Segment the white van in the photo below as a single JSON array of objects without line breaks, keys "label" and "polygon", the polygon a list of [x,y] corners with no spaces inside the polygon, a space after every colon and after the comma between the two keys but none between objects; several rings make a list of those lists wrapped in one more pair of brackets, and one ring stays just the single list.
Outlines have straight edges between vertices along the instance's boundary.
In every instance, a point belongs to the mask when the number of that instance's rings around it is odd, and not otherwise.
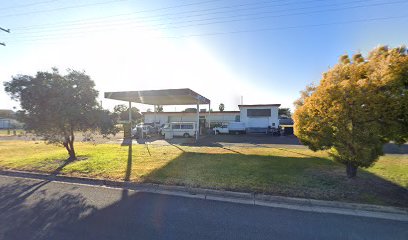
[{"label": "white van", "polygon": [[165,124],[161,131],[161,133],[164,137],[167,131],[167,133],[172,133],[172,136],[180,136],[188,138],[186,137],[191,137],[196,135],[196,123],[194,122],[174,122],[166,124]]}]

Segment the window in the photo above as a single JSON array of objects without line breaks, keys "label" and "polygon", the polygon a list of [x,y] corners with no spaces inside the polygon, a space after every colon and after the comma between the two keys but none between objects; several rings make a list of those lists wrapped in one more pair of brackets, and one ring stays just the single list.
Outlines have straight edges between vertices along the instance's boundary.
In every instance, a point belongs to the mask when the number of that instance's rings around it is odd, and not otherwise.
[{"label": "window", "polygon": [[247,109],[247,116],[250,117],[270,117],[271,115],[271,109]]},{"label": "window", "polygon": [[240,115],[236,115],[235,118],[235,122],[240,122]]},{"label": "window", "polygon": [[193,129],[193,125],[191,124],[182,124],[181,127],[181,129]]},{"label": "window", "polygon": [[180,125],[178,124],[174,124],[173,126],[172,124],[172,129],[180,129]]}]

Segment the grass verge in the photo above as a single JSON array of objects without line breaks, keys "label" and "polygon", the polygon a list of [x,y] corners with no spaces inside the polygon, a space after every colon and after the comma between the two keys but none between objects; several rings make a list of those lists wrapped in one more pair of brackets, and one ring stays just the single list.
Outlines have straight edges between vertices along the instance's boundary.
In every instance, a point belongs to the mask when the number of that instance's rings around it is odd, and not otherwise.
[{"label": "grass verge", "polygon": [[242,191],[253,191],[279,195],[320,199],[401,206],[408,207],[408,155],[396,154],[383,156],[373,167],[363,170],[359,168],[358,177],[352,180],[346,178],[344,166],[330,160],[325,152],[313,152],[307,149],[267,148],[245,148],[233,147],[229,148],[211,147],[203,147],[135,145],[131,148],[112,144],[101,144],[77,143],[76,148],[79,160],[66,163],[67,154],[64,148],[39,142],[27,141],[1,141],[0,146],[0,168],[62,174],[64,175],[119,180],[127,179],[134,182],[150,182],[166,184],[186,185],[196,187]]}]

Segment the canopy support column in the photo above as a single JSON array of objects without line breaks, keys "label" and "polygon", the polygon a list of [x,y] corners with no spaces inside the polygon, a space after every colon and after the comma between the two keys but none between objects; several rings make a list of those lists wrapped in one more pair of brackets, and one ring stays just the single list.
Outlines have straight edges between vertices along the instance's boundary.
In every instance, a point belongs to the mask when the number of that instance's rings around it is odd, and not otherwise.
[{"label": "canopy support column", "polygon": [[131,103],[129,100],[129,106],[128,110],[129,122],[130,127],[132,128],[132,120],[131,109],[132,105],[131,107]]},{"label": "canopy support column", "polygon": [[196,123],[196,141],[198,141],[199,133],[199,101],[197,101],[197,108]]},{"label": "canopy support column", "polygon": [[132,117],[131,110],[132,104],[131,106],[131,101],[127,102],[129,103],[128,114],[128,116],[129,120],[128,118],[130,130],[130,136],[132,139]]},{"label": "canopy support column", "polygon": [[211,105],[209,102],[208,120],[209,130],[210,130],[209,133],[211,133]]}]

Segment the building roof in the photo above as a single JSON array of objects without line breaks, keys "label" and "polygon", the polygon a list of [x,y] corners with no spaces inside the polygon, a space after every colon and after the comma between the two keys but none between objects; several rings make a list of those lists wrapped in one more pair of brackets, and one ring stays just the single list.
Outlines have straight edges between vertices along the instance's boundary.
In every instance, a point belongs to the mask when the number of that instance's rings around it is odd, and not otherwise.
[{"label": "building roof", "polygon": [[267,107],[276,106],[278,107],[282,105],[280,104],[254,104],[252,105],[238,105],[239,108],[244,107]]},{"label": "building roof", "polygon": [[[142,112],[142,114],[198,114],[195,112],[155,112]],[[214,112],[209,113],[211,114],[238,114],[241,112],[239,111],[218,111]],[[201,114],[207,114],[210,112],[198,112]]]},{"label": "building roof", "polygon": [[5,118],[10,118],[14,116],[15,116],[15,112],[13,110],[5,109],[0,109],[0,117]]},{"label": "building roof", "polygon": [[182,89],[171,89],[155,90],[133,91],[111,92],[105,92],[104,97],[110,99],[147,104],[152,105],[194,105],[198,103],[201,104],[209,104],[210,100],[191,90],[192,89],[184,88]]}]

